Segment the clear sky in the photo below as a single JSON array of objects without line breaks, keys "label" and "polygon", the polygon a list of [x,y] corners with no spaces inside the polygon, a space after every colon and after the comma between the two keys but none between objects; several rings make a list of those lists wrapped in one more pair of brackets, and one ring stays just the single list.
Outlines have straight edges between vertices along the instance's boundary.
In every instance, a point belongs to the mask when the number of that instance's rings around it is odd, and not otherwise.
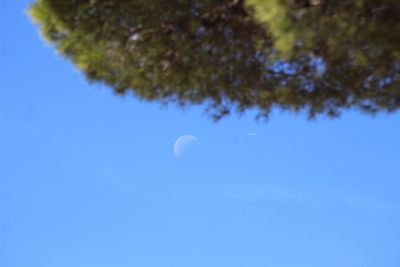
[{"label": "clear sky", "polygon": [[[0,124],[0,267],[9,267],[261,267],[400,267],[400,113],[371,117],[348,111],[338,120],[319,119],[309,122],[304,116],[275,113],[267,123],[254,121],[252,114],[233,116],[216,123],[204,115],[201,108],[189,108],[183,111],[172,106],[164,108],[156,103],[147,103],[131,97],[117,97],[106,87],[88,84],[69,62],[57,55],[51,47],[43,42],[25,13],[29,0],[2,0],[0,4]],[[192,134],[199,139],[177,158],[173,152],[173,143],[182,134]]]}]

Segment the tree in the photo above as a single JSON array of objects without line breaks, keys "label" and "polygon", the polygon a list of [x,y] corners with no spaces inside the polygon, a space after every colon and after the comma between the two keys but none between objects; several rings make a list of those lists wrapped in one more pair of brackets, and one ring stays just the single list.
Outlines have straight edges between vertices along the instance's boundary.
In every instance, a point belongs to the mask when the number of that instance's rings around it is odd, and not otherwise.
[{"label": "tree", "polygon": [[38,23],[45,38],[52,43],[61,54],[72,60],[74,64],[84,72],[89,80],[106,84],[121,94],[131,91],[140,98],[183,105],[205,103],[213,116],[217,119],[233,111],[243,112],[249,109],[257,109],[260,116],[267,116],[273,108],[298,112],[305,109],[311,118],[318,114],[337,116],[344,109],[354,108],[369,113],[385,111],[392,112],[400,108],[400,2],[396,0],[368,0],[346,1],[320,0],[167,0],[38,0],[29,8],[33,19]]}]

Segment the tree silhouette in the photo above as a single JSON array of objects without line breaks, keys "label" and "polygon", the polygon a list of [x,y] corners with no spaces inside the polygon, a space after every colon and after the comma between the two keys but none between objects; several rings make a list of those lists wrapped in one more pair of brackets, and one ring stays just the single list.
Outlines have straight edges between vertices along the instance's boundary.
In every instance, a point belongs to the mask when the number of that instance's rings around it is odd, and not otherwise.
[{"label": "tree silhouette", "polygon": [[139,98],[182,105],[206,103],[208,111],[217,119],[234,111],[243,112],[249,109],[257,109],[259,116],[267,116],[273,108],[297,112],[305,109],[311,118],[318,114],[337,116],[344,109],[354,108],[367,113],[392,112],[400,108],[400,0],[368,0],[346,1],[320,0],[198,0],[150,0],[38,0],[30,8],[31,15],[39,25],[45,38],[52,43],[61,54],[68,58],[85,73],[90,81],[105,83],[120,94],[131,91]]}]

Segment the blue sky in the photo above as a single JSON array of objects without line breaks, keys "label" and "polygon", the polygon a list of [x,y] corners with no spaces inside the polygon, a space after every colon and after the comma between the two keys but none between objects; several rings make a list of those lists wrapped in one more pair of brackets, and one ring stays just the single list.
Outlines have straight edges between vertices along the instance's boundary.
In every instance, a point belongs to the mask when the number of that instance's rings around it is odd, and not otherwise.
[{"label": "blue sky", "polygon": [[[74,67],[43,42],[25,13],[29,1],[19,0],[1,1],[0,81],[0,267],[104,267],[108,266],[175,267],[293,267],[396,267],[400,266],[400,138],[400,113],[371,117],[348,111],[337,121],[322,118],[309,122],[304,116],[275,113],[267,123],[254,121],[252,114],[232,116],[215,124],[197,107],[184,110],[141,101],[131,97],[119,98],[102,85],[90,85]],[[179,157],[174,157],[173,148],[174,141],[183,134],[192,134],[199,139]],[[248,132],[255,132],[257,136],[248,136]]]}]

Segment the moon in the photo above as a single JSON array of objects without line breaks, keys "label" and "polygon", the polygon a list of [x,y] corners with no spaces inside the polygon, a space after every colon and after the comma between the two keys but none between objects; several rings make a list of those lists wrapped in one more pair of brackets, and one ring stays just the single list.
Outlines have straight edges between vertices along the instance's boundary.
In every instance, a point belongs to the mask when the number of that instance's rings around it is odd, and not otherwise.
[{"label": "moon", "polygon": [[196,137],[192,135],[182,135],[175,141],[173,149],[175,156],[179,156],[191,145],[198,140],[197,137]]}]

